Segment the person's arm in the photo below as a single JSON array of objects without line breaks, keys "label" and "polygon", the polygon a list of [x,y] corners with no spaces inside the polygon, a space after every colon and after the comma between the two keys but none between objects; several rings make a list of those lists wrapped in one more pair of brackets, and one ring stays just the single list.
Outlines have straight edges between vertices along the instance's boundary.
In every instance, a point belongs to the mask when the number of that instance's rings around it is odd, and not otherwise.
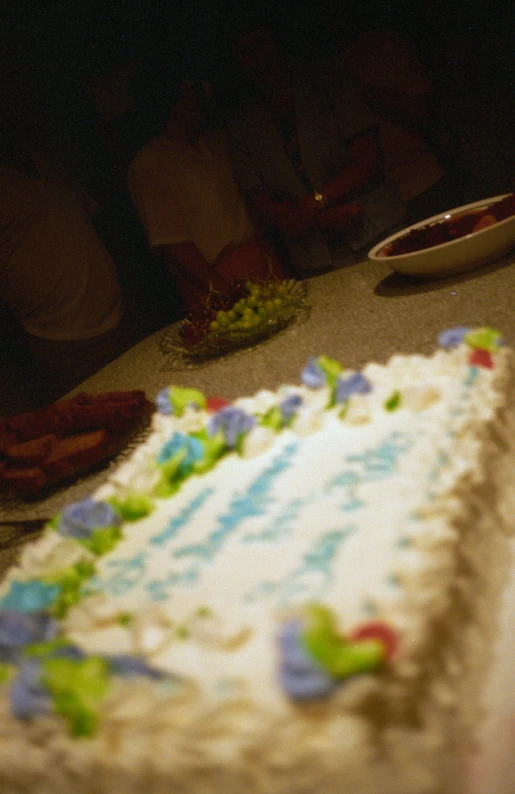
[{"label": "person's arm", "polygon": [[294,239],[302,236],[310,230],[320,209],[317,203],[304,202],[304,199],[297,201],[284,201],[274,200],[265,189],[259,188],[251,192],[247,197],[252,211],[269,226],[277,229],[287,237]]},{"label": "person's arm", "polygon": [[199,289],[207,293],[211,288],[221,291],[226,291],[228,286],[226,282],[208,262],[192,241],[186,241],[159,246],[158,248],[172,274],[193,284]]},{"label": "person's arm", "polygon": [[322,191],[328,204],[333,204],[343,200],[347,201],[351,199],[382,171],[382,154],[375,129],[369,129],[355,136],[349,145],[348,150],[350,158],[349,164],[340,172],[336,178],[324,186]]},{"label": "person's arm", "polygon": [[[331,207],[335,205],[352,201],[363,188],[382,171],[382,155],[375,129],[369,129],[355,137],[351,142],[348,149],[350,161],[337,176],[335,179],[325,184],[321,191],[326,206]],[[309,194],[299,202],[299,210],[307,217],[311,211],[316,219],[322,209],[314,194]]]}]

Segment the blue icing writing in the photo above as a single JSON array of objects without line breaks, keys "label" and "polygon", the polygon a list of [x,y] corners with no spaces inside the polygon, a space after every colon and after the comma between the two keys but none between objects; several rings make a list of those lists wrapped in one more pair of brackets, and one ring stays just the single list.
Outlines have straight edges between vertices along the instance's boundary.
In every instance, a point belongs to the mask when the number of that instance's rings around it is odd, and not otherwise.
[{"label": "blue icing writing", "polygon": [[465,387],[469,388],[474,385],[478,377],[479,373],[479,368],[475,366],[471,366],[464,382]]},{"label": "blue icing writing", "polygon": [[382,480],[394,474],[399,458],[412,447],[413,440],[410,434],[395,430],[379,446],[368,450],[358,455],[349,455],[344,458],[345,464],[350,466],[335,476],[325,485],[324,490],[329,493],[334,489],[343,489],[345,493],[344,500],[340,505],[341,510],[348,513],[365,507],[365,503],[359,494],[359,486],[371,482]]},{"label": "blue icing writing", "polygon": [[170,520],[165,530],[160,534],[150,539],[150,543],[154,545],[162,546],[174,539],[180,530],[192,519],[195,514],[204,504],[207,500],[214,492],[214,488],[210,487],[205,489],[193,498],[179,514]]},{"label": "blue icing writing", "polygon": [[340,504],[340,509],[345,512],[349,512],[360,509],[365,506],[364,501],[357,495],[357,488],[362,481],[356,472],[352,471],[345,471],[331,480],[325,489],[327,491],[336,488],[342,488],[346,489],[345,499],[347,500]]},{"label": "blue icing writing", "polygon": [[267,469],[259,475],[249,488],[236,494],[231,500],[228,512],[217,518],[217,527],[204,542],[187,546],[177,549],[174,554],[175,558],[193,557],[206,561],[211,561],[221,549],[227,537],[233,533],[245,519],[265,514],[266,510],[273,504],[275,500],[271,493],[278,477],[290,466],[298,446],[297,442],[286,446],[284,450],[278,454]]},{"label": "blue icing writing", "polygon": [[303,557],[300,565],[283,580],[276,582],[265,581],[260,583],[242,597],[243,603],[252,604],[275,594],[280,607],[286,606],[299,597],[306,599],[320,597],[331,584],[333,577],[332,564],[337,555],[343,541],[356,530],[356,526],[349,526],[341,530],[335,530],[324,533]]},{"label": "blue icing writing", "polygon": [[402,454],[408,451],[412,445],[412,440],[409,434],[397,431],[389,435],[377,448],[369,450],[359,455],[352,455],[346,456],[345,461],[352,464],[357,464],[361,472],[361,482],[371,481],[392,475],[395,471],[398,461]]},{"label": "blue icing writing", "polygon": [[314,500],[316,494],[312,494],[303,500],[299,498],[291,500],[279,514],[271,520],[266,529],[260,532],[250,532],[242,537],[242,542],[246,544],[257,542],[270,542],[279,541],[290,534],[292,524],[297,518],[302,507]]},{"label": "blue icing writing", "polygon": [[171,572],[165,579],[152,581],[146,584],[145,588],[153,600],[168,600],[171,596],[170,589],[181,586],[189,587],[196,584],[198,579],[198,570],[193,567],[182,572]]},{"label": "blue icing writing", "polygon": [[357,455],[349,455],[344,458],[345,462],[353,467],[333,477],[326,486],[326,491],[338,487],[350,488],[365,483],[385,478],[394,474],[400,457],[411,448],[413,441],[411,434],[395,431],[388,436],[379,446]]},{"label": "blue icing writing", "polygon": [[119,560],[114,559],[107,561],[107,566],[116,570],[113,574],[108,576],[105,580],[100,577],[95,577],[89,582],[88,592],[94,591],[100,589],[113,596],[118,596],[123,595],[135,587],[141,580],[144,575],[146,568],[145,564],[147,557],[146,552],[140,552],[131,558]]}]

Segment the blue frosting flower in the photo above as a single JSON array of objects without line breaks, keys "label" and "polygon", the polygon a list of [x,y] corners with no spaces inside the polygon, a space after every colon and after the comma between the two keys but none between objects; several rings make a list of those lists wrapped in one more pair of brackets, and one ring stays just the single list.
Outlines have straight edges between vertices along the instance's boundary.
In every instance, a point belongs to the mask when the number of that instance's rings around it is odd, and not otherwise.
[{"label": "blue frosting flower", "polygon": [[214,415],[210,420],[207,428],[209,435],[214,436],[220,429],[223,433],[226,445],[230,448],[236,447],[241,437],[252,429],[256,423],[255,418],[244,411],[234,406],[230,405],[223,408]]},{"label": "blue frosting flower", "polygon": [[39,612],[28,614],[20,611],[2,610],[0,614],[0,660],[5,662],[14,661],[17,655],[26,645],[51,641],[57,636],[58,622],[45,613]]},{"label": "blue frosting flower", "polygon": [[158,680],[166,677],[165,673],[148,666],[143,658],[135,656],[125,655],[115,655],[117,656],[105,657],[113,673],[123,676],[144,676],[149,678]]},{"label": "blue frosting flower", "polygon": [[289,620],[282,627],[278,638],[278,642],[281,658],[279,673],[280,684],[288,695],[295,700],[302,701],[328,696],[336,685],[336,681],[326,672],[308,655],[303,646],[301,638],[303,626],[302,620]]},{"label": "blue frosting flower", "polygon": [[319,364],[317,358],[311,357],[308,362],[308,363],[301,373],[302,382],[309,388],[315,389],[322,388],[326,383],[326,374]]},{"label": "blue frosting flower", "polygon": [[53,604],[61,590],[59,584],[51,584],[35,579],[24,582],[20,581],[12,581],[9,592],[0,601],[0,610],[13,610],[24,613],[32,613],[41,611]]},{"label": "blue frosting flower", "polygon": [[109,503],[102,501],[96,502],[92,497],[88,497],[82,501],[72,504],[63,510],[59,518],[57,529],[61,535],[74,538],[78,540],[88,540],[95,529],[104,528],[121,525],[122,519]]},{"label": "blue frosting flower", "polygon": [[297,394],[293,394],[288,397],[281,403],[279,407],[283,418],[283,422],[288,422],[296,413],[303,401],[301,396]]},{"label": "blue frosting flower", "polygon": [[184,456],[179,466],[178,470],[181,475],[185,475],[190,472],[195,462],[201,460],[204,456],[205,451],[202,442],[196,438],[179,432],[175,432],[162,447],[157,458],[158,464],[165,464],[179,453],[183,453]]},{"label": "blue frosting flower", "polygon": [[345,402],[354,393],[366,394],[372,390],[372,386],[366,377],[361,372],[357,372],[345,379],[339,378],[336,385],[335,396],[335,402],[338,403]]},{"label": "blue frosting flower", "polygon": [[168,415],[173,413],[173,409],[170,398],[170,391],[168,387],[164,388],[157,394],[155,402],[158,411],[163,414]]},{"label": "blue frosting flower", "polygon": [[19,668],[18,675],[11,686],[9,696],[11,709],[15,717],[19,719],[26,719],[36,715],[48,714],[52,709],[52,700],[49,694],[41,682],[42,670],[41,660],[34,658],[23,660]]},{"label": "blue frosting flower", "polygon": [[452,349],[458,347],[463,341],[465,336],[469,333],[471,329],[467,327],[459,326],[448,330],[447,330],[439,334],[438,339],[439,345],[447,349]]}]

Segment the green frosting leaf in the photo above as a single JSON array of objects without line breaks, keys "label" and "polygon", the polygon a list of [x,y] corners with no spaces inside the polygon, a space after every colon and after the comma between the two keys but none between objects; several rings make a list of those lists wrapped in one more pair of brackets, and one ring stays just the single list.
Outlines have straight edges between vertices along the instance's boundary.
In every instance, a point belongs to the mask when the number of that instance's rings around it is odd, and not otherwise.
[{"label": "green frosting leaf", "polygon": [[224,455],[227,451],[224,436],[222,431],[218,431],[214,436],[209,436],[205,430],[201,433],[195,433],[191,435],[200,440],[204,447],[204,454],[203,458],[194,462],[193,467],[193,472],[197,474],[201,474],[213,468],[218,459]]},{"label": "green frosting leaf", "polygon": [[73,660],[62,658],[47,659],[42,662],[42,683],[48,690],[53,699],[55,711],[62,716],[69,722],[72,734],[78,737],[87,737],[94,734],[99,718],[99,707],[100,703],[107,693],[109,681],[109,667],[106,661],[95,657],[91,657],[83,660]]},{"label": "green frosting leaf", "polygon": [[108,527],[99,527],[95,528],[88,539],[84,539],[79,541],[95,555],[100,556],[109,553],[120,539],[122,535],[120,527],[114,526]]},{"label": "green frosting leaf", "polygon": [[153,500],[147,495],[134,492],[129,492],[122,495],[115,495],[108,501],[124,521],[132,522],[143,518],[152,513],[154,506]]},{"label": "green frosting leaf", "polygon": [[169,389],[170,401],[173,408],[174,414],[180,417],[184,412],[185,408],[192,403],[196,405],[200,409],[204,409],[207,404],[206,398],[202,392],[196,389],[190,388],[184,388],[173,386]]},{"label": "green frosting leaf", "polygon": [[270,427],[273,431],[278,432],[284,425],[284,420],[282,412],[279,406],[274,406],[265,413],[261,419],[260,424],[267,427]]},{"label": "green frosting leaf", "polygon": [[317,360],[319,366],[327,376],[328,384],[332,389],[335,386],[337,379],[343,371],[343,368],[339,362],[333,359],[321,355]]},{"label": "green frosting leaf", "polygon": [[401,395],[399,391],[394,391],[390,397],[384,402],[384,406],[385,410],[392,412],[400,407],[401,399]]},{"label": "green frosting leaf", "polygon": [[61,648],[69,646],[69,642],[65,639],[60,637],[50,641],[32,644],[24,647],[23,652],[24,656],[29,657],[45,657],[50,655]]},{"label": "green frosting leaf", "polygon": [[176,454],[165,462],[160,464],[161,479],[155,488],[155,495],[161,498],[168,498],[178,490],[180,483],[184,478],[179,476],[179,470],[181,465],[187,454],[186,449],[179,449]]},{"label": "green frosting leaf", "polygon": [[470,347],[475,348],[483,349],[489,352],[495,352],[499,347],[501,342],[502,336],[500,332],[490,327],[483,327],[469,332],[464,336],[464,340]]},{"label": "green frosting leaf", "polygon": [[0,663],[0,684],[9,683],[16,673],[16,667],[5,663]]},{"label": "green frosting leaf", "polygon": [[313,604],[308,606],[306,611],[307,625],[302,634],[302,641],[307,652],[328,672],[335,678],[343,678],[360,673],[377,669],[385,659],[384,645],[378,640],[365,640],[354,643],[347,641],[336,633],[335,617],[330,609],[318,604]]},{"label": "green frosting leaf", "polygon": [[54,584],[60,586],[60,591],[56,599],[50,609],[51,614],[55,617],[59,619],[64,617],[71,606],[75,605],[80,600],[81,596],[82,587],[85,581],[92,577],[95,571],[94,564],[87,562],[80,562],[75,565],[59,573],[59,575],[47,581],[50,584]]}]

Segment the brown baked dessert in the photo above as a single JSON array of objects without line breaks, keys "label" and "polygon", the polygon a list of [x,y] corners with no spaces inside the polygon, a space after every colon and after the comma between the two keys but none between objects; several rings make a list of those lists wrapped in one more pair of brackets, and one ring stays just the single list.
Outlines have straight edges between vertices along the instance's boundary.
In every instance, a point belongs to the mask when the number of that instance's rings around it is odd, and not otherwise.
[{"label": "brown baked dessert", "polygon": [[73,399],[50,405],[38,411],[0,418],[0,488],[25,496],[36,497],[51,487],[72,479],[84,471],[116,454],[151,415],[153,407],[141,389],[123,392],[111,392],[99,394],[79,394]]}]

